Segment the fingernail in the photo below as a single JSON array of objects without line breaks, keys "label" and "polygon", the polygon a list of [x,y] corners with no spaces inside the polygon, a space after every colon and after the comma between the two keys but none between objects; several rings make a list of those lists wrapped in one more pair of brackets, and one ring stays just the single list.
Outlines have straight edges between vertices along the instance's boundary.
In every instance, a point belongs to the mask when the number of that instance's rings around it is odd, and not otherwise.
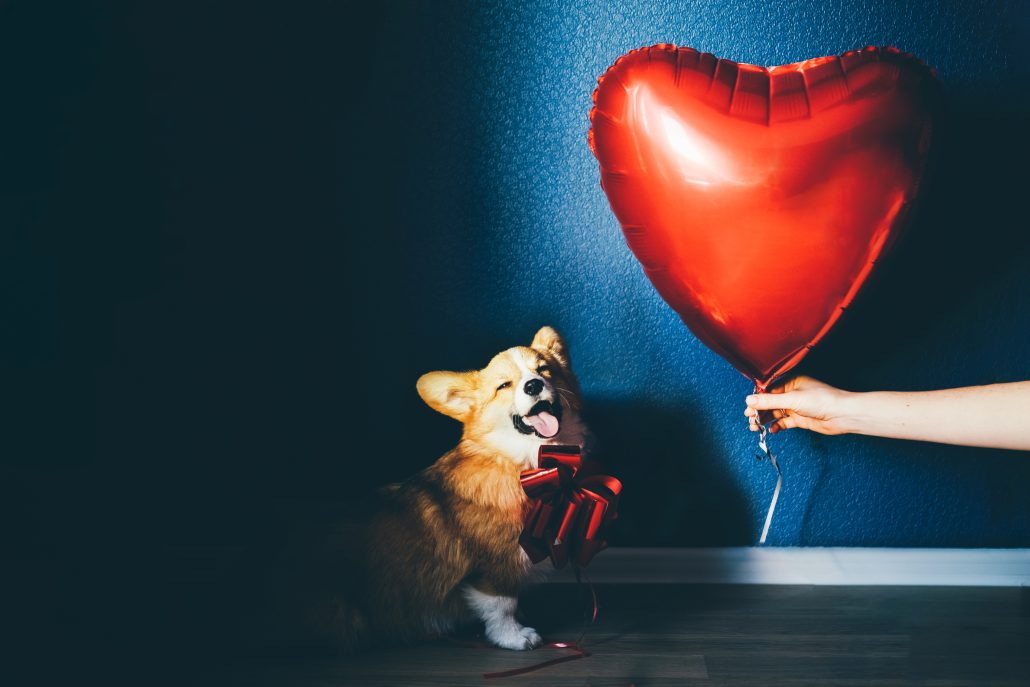
[{"label": "fingernail", "polygon": [[752,406],[756,404],[757,402],[758,396],[756,395],[750,395],[746,397],[746,401],[747,405]]}]

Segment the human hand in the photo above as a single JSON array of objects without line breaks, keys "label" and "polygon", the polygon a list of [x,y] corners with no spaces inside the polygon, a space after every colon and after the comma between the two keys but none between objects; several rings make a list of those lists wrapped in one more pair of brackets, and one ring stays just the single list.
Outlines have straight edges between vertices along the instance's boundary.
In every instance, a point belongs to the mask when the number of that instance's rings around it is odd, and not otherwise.
[{"label": "human hand", "polygon": [[[828,435],[844,434],[852,431],[847,413],[847,401],[855,395],[806,376],[798,376],[779,386],[770,389],[768,393],[749,395],[746,400],[747,405],[744,414],[748,417],[751,431],[758,431],[760,418],[767,423],[769,414],[775,420],[768,426],[771,433],[797,427]],[[759,411],[771,411],[771,413],[763,412],[759,417]]]}]

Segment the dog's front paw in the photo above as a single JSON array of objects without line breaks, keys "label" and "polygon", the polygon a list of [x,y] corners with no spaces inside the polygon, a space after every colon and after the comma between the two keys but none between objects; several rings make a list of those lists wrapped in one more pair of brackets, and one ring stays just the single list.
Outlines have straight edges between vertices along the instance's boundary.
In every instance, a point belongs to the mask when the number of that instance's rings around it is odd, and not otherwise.
[{"label": "dog's front paw", "polygon": [[520,631],[522,635],[527,641],[530,649],[536,648],[544,642],[541,637],[534,628],[523,626]]},{"label": "dog's front paw", "polygon": [[542,640],[538,633],[532,628],[522,626],[515,622],[511,622],[487,629],[487,638],[498,647],[513,650],[527,650],[535,648],[541,644]]}]

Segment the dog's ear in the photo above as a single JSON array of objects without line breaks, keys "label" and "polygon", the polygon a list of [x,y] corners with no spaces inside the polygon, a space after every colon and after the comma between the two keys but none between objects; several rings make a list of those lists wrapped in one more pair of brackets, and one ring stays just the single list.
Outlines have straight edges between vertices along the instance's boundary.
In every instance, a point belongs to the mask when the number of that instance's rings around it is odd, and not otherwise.
[{"label": "dog's ear", "polygon": [[553,328],[549,326],[544,326],[535,335],[531,345],[531,348],[557,360],[564,368],[570,368],[570,360],[567,346],[559,333]]},{"label": "dog's ear", "polygon": [[475,395],[478,385],[478,372],[458,372],[438,371],[428,373],[419,378],[416,385],[417,390],[422,399],[432,408],[437,411],[465,423],[475,404]]}]

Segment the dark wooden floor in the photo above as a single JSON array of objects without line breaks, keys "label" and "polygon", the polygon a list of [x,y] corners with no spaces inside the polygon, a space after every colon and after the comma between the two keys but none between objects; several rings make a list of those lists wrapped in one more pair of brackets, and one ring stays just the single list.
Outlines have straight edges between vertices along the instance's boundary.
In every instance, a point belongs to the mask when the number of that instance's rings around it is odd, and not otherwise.
[{"label": "dark wooden floor", "polygon": [[[335,659],[236,659],[209,666],[189,682],[215,685],[372,686],[383,685],[539,685],[554,686],[791,685],[1030,685],[1030,590],[1013,588],[642,585],[599,585],[600,617],[583,640],[593,655],[519,676],[485,680],[481,674],[525,666],[563,655],[563,649],[546,649],[519,653],[477,646],[474,642],[443,642]],[[540,630],[547,641],[575,640],[580,631],[584,591],[571,585],[545,584],[526,593],[522,605],[526,621]]]}]

